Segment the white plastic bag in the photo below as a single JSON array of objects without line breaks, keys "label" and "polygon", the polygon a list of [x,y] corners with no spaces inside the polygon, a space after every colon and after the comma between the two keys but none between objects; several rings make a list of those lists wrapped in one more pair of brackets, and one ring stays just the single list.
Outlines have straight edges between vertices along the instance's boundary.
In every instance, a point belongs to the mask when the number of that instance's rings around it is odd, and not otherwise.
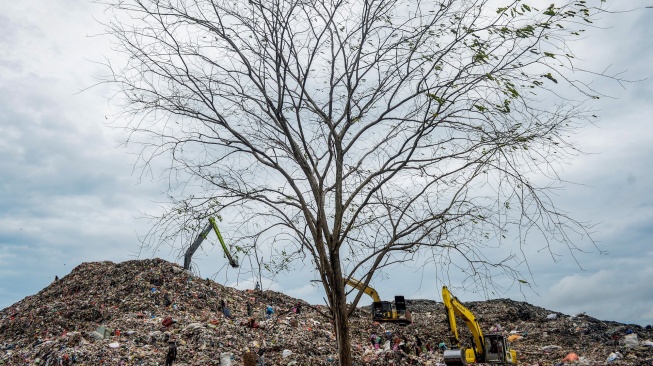
[{"label": "white plastic bag", "polygon": [[618,352],[614,352],[610,354],[606,360],[607,363],[609,363],[621,358],[622,358],[622,355]]},{"label": "white plastic bag", "polygon": [[293,352],[287,349],[284,349],[282,353],[282,357],[285,358],[289,357],[292,353]]},{"label": "white plastic bag", "polygon": [[561,346],[553,345],[542,346],[541,350],[545,351],[549,351],[561,349],[562,348]]},{"label": "white plastic bag", "polygon": [[638,346],[639,343],[637,334],[633,333],[632,334],[628,334],[623,337],[623,343],[626,348],[634,347]]},{"label": "white plastic bag", "polygon": [[220,356],[220,366],[231,366],[231,357],[230,353],[221,353]]},{"label": "white plastic bag", "polygon": [[649,340],[644,340],[646,341],[642,341],[641,344],[642,346],[646,346],[653,347],[653,341]]}]

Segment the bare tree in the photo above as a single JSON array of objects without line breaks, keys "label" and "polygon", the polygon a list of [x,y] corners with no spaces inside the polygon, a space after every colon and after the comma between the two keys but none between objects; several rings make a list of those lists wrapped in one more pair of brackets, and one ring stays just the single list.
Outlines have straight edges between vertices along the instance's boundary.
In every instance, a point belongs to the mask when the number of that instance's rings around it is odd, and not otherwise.
[{"label": "bare tree", "polygon": [[481,289],[492,285],[496,271],[523,283],[524,274],[518,268],[529,233],[538,232],[552,256],[562,247],[574,255],[579,249],[569,234],[587,235],[589,227],[557,209],[549,194],[555,183],[563,183],[558,168],[578,152],[570,138],[593,118],[585,103],[600,96],[579,79],[570,42],[603,11],[582,1],[538,9],[524,1],[509,1],[500,7],[488,0],[109,0],[106,25],[117,51],[125,55],[125,63],[109,64],[112,76],[105,81],[118,85],[122,111],[117,120],[130,132],[128,140],[143,143],[142,158],[147,166],[155,158],[169,159],[168,177],[183,188],[171,187],[170,201],[142,245],[155,247],[165,242],[181,247],[188,244],[188,235],[210,215],[229,212],[229,222],[240,226],[229,233],[240,251],[271,249],[264,266],[287,268],[295,260],[310,261],[326,292],[337,339],[340,365],[352,364],[348,320],[362,293],[348,308],[343,278],[355,276],[367,284],[377,272],[388,266],[414,260],[418,254],[464,271]]}]

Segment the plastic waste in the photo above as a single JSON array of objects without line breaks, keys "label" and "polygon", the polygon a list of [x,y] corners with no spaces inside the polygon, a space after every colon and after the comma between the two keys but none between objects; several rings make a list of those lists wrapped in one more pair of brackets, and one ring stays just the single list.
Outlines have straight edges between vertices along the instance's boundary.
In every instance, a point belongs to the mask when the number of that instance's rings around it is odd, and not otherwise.
[{"label": "plastic waste", "polygon": [[567,354],[565,358],[563,358],[562,362],[572,362],[577,361],[579,360],[579,356],[575,353],[571,352],[572,353]]},{"label": "plastic waste", "polygon": [[646,346],[653,347],[653,341],[649,340],[644,340],[646,341],[642,341],[641,344],[642,346]]},{"label": "plastic waste", "polygon": [[625,347],[627,348],[634,347],[638,346],[639,343],[638,339],[637,334],[631,333],[633,334],[628,334],[624,336],[622,341]]},{"label": "plastic waste", "polygon": [[292,353],[293,352],[287,349],[284,349],[282,353],[282,357],[285,358],[289,357]]},{"label": "plastic waste", "polygon": [[229,353],[221,353],[220,356],[220,366],[231,366],[231,354]]},{"label": "plastic waste", "polygon": [[557,314],[553,313],[553,314],[546,315],[548,316],[546,318],[550,320],[556,319],[557,318]]},{"label": "plastic waste", "polygon": [[543,346],[541,349],[544,351],[548,351],[560,349],[562,348],[561,346],[553,345],[546,345],[548,346]]},{"label": "plastic waste", "polygon": [[620,352],[614,352],[610,354],[606,360],[607,363],[613,362],[617,360],[622,358],[622,356]]}]

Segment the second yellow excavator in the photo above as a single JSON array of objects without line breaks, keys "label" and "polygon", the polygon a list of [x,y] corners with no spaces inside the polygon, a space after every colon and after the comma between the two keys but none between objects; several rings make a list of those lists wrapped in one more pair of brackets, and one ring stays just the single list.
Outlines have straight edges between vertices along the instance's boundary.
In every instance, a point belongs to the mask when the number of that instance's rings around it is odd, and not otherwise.
[{"label": "second yellow excavator", "polygon": [[412,316],[410,311],[406,310],[406,304],[404,296],[395,296],[395,304],[393,308],[391,301],[382,301],[376,290],[353,278],[343,279],[347,285],[362,291],[373,298],[372,309],[372,321],[394,323],[404,327],[412,323]]},{"label": "second yellow excavator", "polygon": [[[444,286],[442,290],[443,300],[452,335],[452,343],[455,344],[455,348],[444,351],[444,361],[447,366],[458,365],[465,365],[469,363],[480,363],[510,365],[517,365],[517,355],[515,351],[508,348],[505,337],[499,334],[494,334],[484,335],[481,328],[472,312],[468,309]],[[474,348],[461,349],[461,346],[455,319],[456,315],[462,317],[472,334]]]}]

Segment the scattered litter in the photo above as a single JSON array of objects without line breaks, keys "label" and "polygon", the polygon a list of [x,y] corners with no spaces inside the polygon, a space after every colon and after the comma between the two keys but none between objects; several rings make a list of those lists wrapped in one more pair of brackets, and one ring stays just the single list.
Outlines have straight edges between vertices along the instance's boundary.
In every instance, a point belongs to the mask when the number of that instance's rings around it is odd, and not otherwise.
[{"label": "scattered litter", "polygon": [[638,346],[639,343],[637,334],[631,333],[625,335],[622,339],[622,344],[627,348],[634,347]]},{"label": "scattered litter", "polygon": [[577,361],[579,360],[579,356],[575,353],[572,352],[568,354],[562,360],[562,362],[572,362]]},{"label": "scattered litter", "polygon": [[614,352],[610,354],[606,360],[607,363],[613,362],[619,359],[623,358],[620,352]]},{"label": "scattered litter", "polygon": [[[121,263],[103,262],[85,263],[38,293],[0,311],[0,365],[162,365],[170,348],[175,347],[177,354],[175,365],[334,365],[338,363],[335,334],[325,306],[301,303],[301,312],[293,312],[299,300],[274,291],[243,291],[223,286],[211,280],[198,278],[174,264],[158,259],[129,261]],[[619,365],[653,365],[653,330],[636,326],[598,320],[586,315],[573,318],[519,301],[501,299],[465,303],[477,316],[482,329],[507,336],[522,365],[555,364],[563,360],[579,365],[593,365],[613,362]],[[356,309],[350,319],[353,364],[380,365],[395,364],[442,365],[442,350],[451,349],[450,332],[442,303],[429,300],[407,300],[407,304],[414,316],[414,324],[406,327],[371,321],[370,306]],[[472,334],[462,325],[459,329],[461,339],[467,341]],[[227,304],[231,316],[225,318],[221,301]],[[273,311],[266,320],[268,304]],[[373,342],[369,336],[378,335]]]}]

